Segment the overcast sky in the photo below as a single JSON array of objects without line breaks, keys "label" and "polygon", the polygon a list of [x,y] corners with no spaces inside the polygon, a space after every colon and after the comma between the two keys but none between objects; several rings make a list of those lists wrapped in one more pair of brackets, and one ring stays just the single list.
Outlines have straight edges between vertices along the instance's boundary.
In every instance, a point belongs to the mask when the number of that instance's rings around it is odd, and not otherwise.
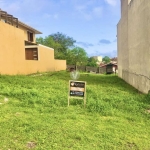
[{"label": "overcast sky", "polygon": [[57,32],[60,32],[69,36],[76,40],[76,45],[85,49],[89,56],[106,56],[113,57],[117,56],[117,24],[120,18],[120,0],[0,0],[0,8],[5,11],[17,18],[21,21],[25,23],[42,32],[43,34],[37,36],[37,37],[41,36],[44,37]]}]

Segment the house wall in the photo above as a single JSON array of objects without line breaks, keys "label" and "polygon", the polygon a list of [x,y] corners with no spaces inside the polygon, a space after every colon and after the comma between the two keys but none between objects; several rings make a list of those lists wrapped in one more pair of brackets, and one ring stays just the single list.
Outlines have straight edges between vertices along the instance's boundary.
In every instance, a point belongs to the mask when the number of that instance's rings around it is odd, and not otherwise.
[{"label": "house wall", "polygon": [[21,30],[8,24],[1,21],[0,22],[0,74],[16,74],[20,71],[18,70],[22,70],[22,67],[24,63],[25,58],[24,45],[24,32]]},{"label": "house wall", "polygon": [[[19,27],[22,31],[23,29],[24,35],[24,40],[28,41],[28,38],[27,31],[33,32],[32,31],[28,30],[24,27],[20,25],[19,26]],[[33,43],[37,42],[36,41],[35,34],[33,33]]]},{"label": "house wall", "polygon": [[98,62],[102,62],[102,56],[93,56],[92,58],[96,59]]},{"label": "house wall", "polygon": [[[66,70],[66,65],[65,61],[56,61],[55,63],[54,56],[54,51],[53,49],[42,45],[32,46],[25,46],[24,41],[25,40],[24,37],[25,35],[23,30],[14,27],[1,21],[0,22],[0,74],[7,74],[11,75],[18,74],[29,74],[39,72],[43,72],[59,70]],[[25,47],[37,47],[38,49],[38,60],[25,60]]]},{"label": "house wall", "polygon": [[149,18],[150,10],[150,1],[144,0],[131,0],[129,4],[127,0],[121,0],[122,11],[121,12],[122,15],[117,27],[118,45],[118,75],[122,78],[127,82],[136,88],[140,91],[146,93],[150,90],[150,43],[149,39],[150,33],[150,22]]}]

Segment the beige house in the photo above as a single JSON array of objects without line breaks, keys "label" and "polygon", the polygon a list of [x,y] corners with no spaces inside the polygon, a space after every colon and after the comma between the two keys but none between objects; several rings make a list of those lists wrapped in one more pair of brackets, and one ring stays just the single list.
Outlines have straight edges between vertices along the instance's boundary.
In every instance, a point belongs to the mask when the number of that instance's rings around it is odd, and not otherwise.
[{"label": "beige house", "polygon": [[36,40],[35,35],[37,34],[41,34],[41,32],[33,28],[18,20],[18,18],[14,17],[6,12],[0,9],[0,74],[11,74],[9,75],[18,74],[29,74],[38,72],[57,71],[62,70],[66,70],[66,60],[55,60],[54,57],[54,49],[42,45],[36,44]]},{"label": "beige house", "polygon": [[102,56],[92,56],[92,58],[94,58],[97,62],[98,66],[102,61]]},{"label": "beige house", "polygon": [[117,30],[118,50],[118,73],[119,77],[123,78],[124,80],[136,88],[140,91],[144,93],[148,93],[150,89],[150,37],[150,5],[150,1],[148,0],[121,0],[121,18],[117,26]]}]

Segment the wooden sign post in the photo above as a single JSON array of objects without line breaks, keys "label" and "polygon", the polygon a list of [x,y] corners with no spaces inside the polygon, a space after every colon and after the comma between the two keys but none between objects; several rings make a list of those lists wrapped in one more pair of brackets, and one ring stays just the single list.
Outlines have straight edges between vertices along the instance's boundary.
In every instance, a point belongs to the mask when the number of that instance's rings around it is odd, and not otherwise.
[{"label": "wooden sign post", "polygon": [[84,108],[86,104],[86,82],[84,81],[77,81],[69,80],[69,88],[68,103],[68,107],[70,103],[70,98],[81,99],[85,100],[84,101]]}]

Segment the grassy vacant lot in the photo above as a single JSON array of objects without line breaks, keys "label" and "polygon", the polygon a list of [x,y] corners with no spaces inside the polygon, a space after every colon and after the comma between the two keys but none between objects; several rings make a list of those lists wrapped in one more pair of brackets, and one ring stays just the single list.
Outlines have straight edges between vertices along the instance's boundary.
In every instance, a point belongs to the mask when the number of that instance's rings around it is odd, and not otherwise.
[{"label": "grassy vacant lot", "polygon": [[135,89],[114,75],[103,75],[81,74],[80,81],[87,81],[87,104],[85,109],[83,106],[83,100],[71,100],[70,107],[67,107],[68,89],[68,82],[70,78],[69,73],[63,72],[57,72],[55,73],[49,73],[41,75],[21,76],[0,76],[0,150],[24,150],[28,149],[43,150],[150,150],[150,95],[141,94]]}]

